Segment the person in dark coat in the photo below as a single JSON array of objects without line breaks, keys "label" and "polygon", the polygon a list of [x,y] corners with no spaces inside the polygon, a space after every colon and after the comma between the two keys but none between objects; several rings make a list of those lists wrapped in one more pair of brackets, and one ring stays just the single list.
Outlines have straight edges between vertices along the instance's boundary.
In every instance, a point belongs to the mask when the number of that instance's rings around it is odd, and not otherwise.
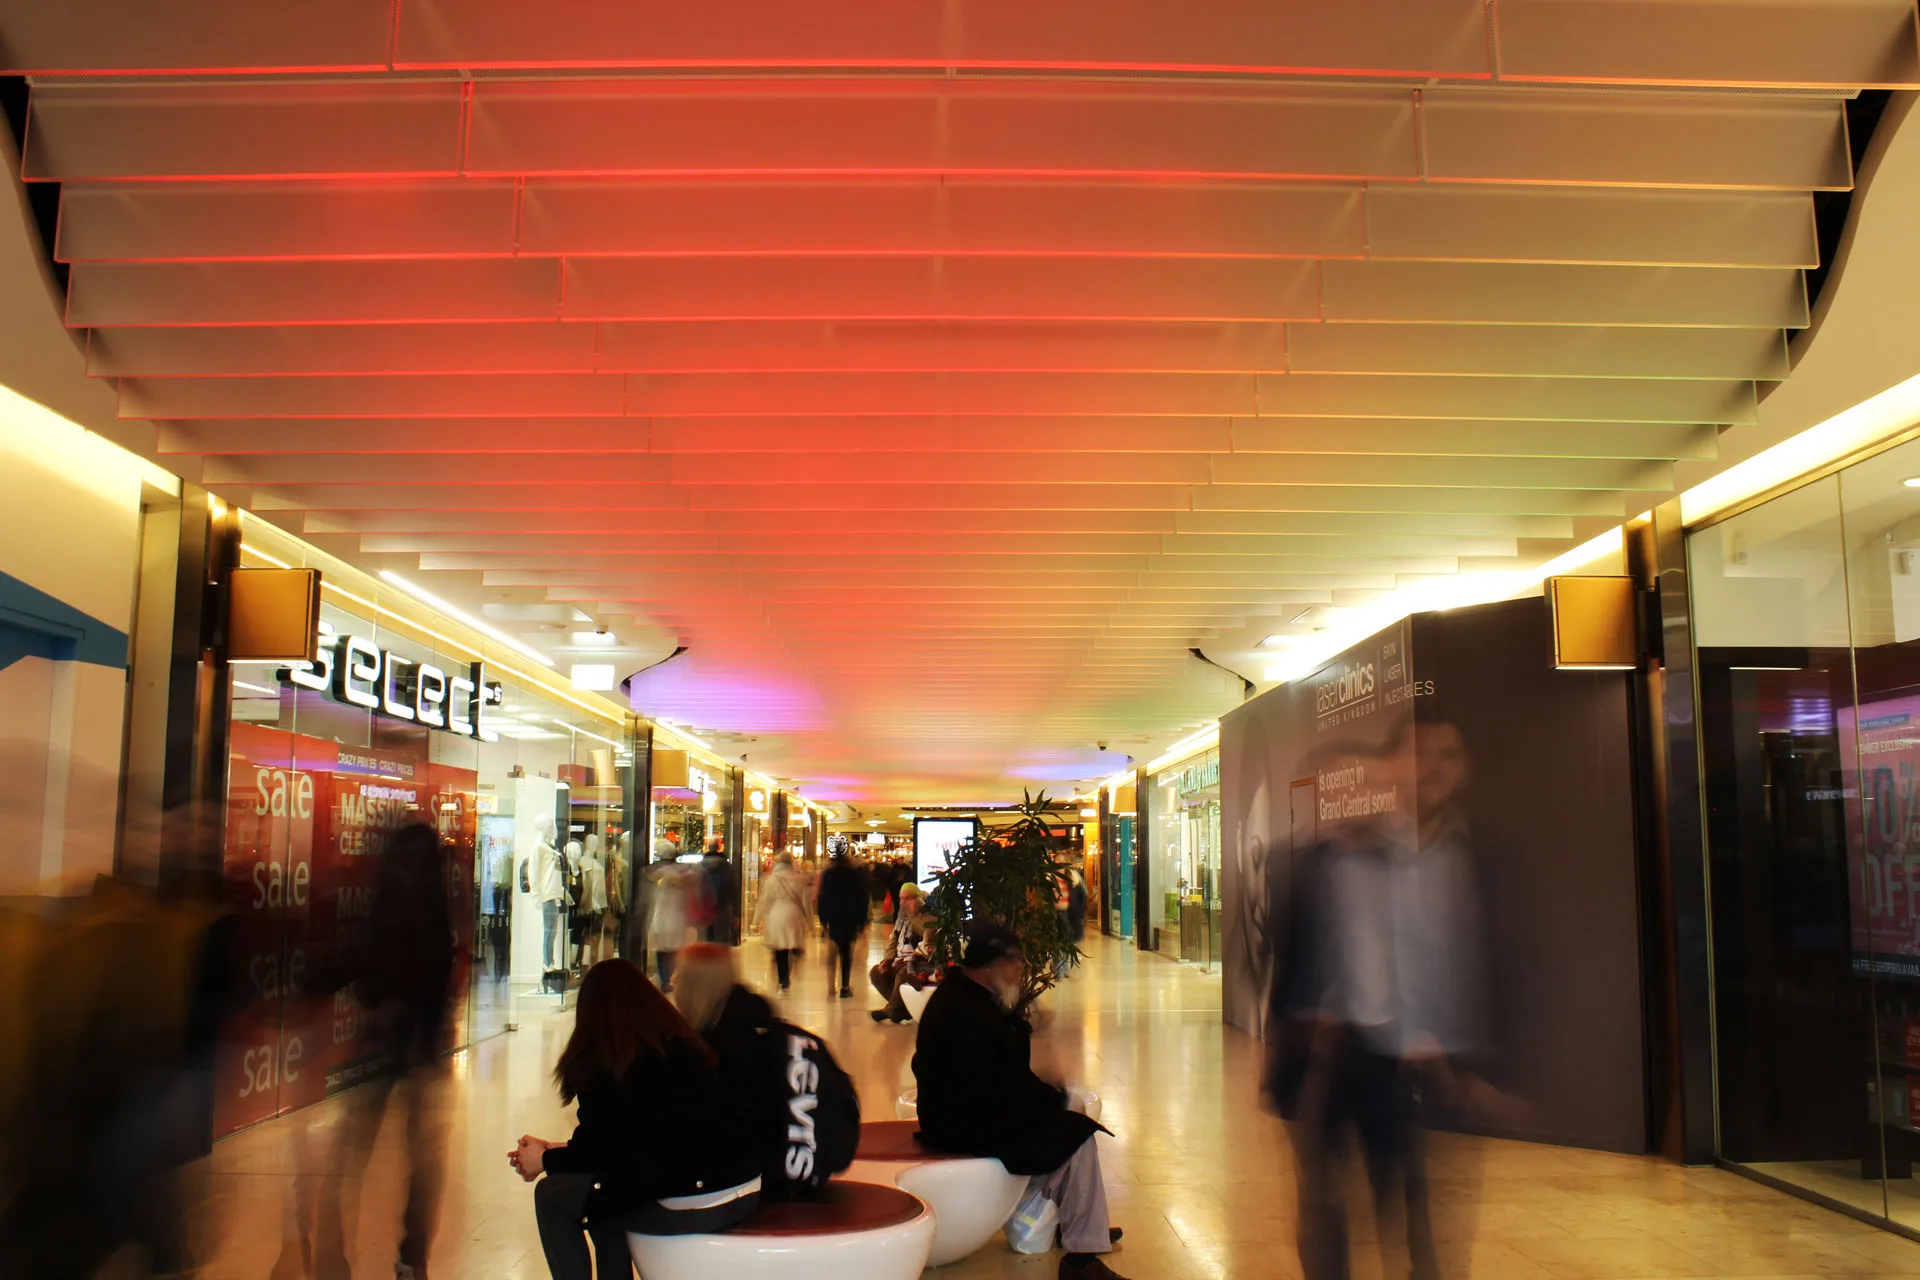
[{"label": "person in dark coat", "polygon": [[1103,1260],[1121,1234],[1110,1226],[1094,1135],[1108,1131],[1085,1115],[1069,1110],[1066,1090],[1035,1075],[1030,1064],[1031,1026],[1011,1008],[1019,993],[1025,962],[1019,939],[1002,925],[977,922],[970,931],[960,965],[953,966],[930,999],[919,1025],[913,1068],[918,1085],[919,1141],[936,1150],[999,1159],[1010,1173],[1034,1176],[1060,1208],[1061,1280],[1108,1280],[1116,1275]]},{"label": "person in dark coat", "polygon": [[864,934],[870,919],[870,899],[867,873],[845,853],[835,855],[821,877],[818,892],[818,914],[837,952],[839,979],[839,998],[846,999],[852,996],[850,983],[855,942]]},{"label": "person in dark coat", "polygon": [[720,840],[714,837],[709,841],[701,862],[700,873],[705,879],[712,915],[703,928],[703,940],[726,946],[738,945],[740,904],[737,878]]},{"label": "person in dark coat", "polygon": [[739,981],[733,949],[698,942],[686,948],[680,958],[673,1001],[687,1021],[711,1049],[731,1097],[749,1119],[762,1167],[761,1200],[765,1202],[779,1198],[789,1190],[785,1176],[767,1176],[780,1169],[789,1147],[788,1093],[779,1086],[778,1072],[768,1072],[767,1036],[775,1027],[778,1017],[769,1001]]},{"label": "person in dark coat", "polygon": [[395,1267],[396,1280],[424,1280],[446,1180],[450,1108],[446,1055],[452,1047],[454,1004],[466,992],[468,955],[456,942],[450,905],[448,852],[434,828],[416,821],[397,830],[379,857],[371,911],[364,931],[342,931],[319,962],[315,994],[328,997],[351,984],[352,1000],[363,1013],[362,1056],[343,1070],[371,1070],[371,1079],[347,1095],[326,1179],[302,1179],[294,1210],[299,1233],[311,1232],[310,1244],[289,1239],[286,1254],[310,1248],[315,1274],[345,1269],[349,1244],[341,1195],[357,1195],[392,1097],[406,1099],[404,1224]]}]

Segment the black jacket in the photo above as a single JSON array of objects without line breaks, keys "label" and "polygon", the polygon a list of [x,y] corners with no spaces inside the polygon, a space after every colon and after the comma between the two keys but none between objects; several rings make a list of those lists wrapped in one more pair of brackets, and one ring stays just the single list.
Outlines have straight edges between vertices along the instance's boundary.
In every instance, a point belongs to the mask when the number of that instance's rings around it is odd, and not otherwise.
[{"label": "black jacket", "polygon": [[919,1139],[934,1149],[1000,1159],[1009,1172],[1028,1176],[1051,1172],[1065,1163],[1102,1126],[1085,1116],[1068,1110],[1065,1091],[1038,1078],[1030,1067],[1030,1025],[1000,1005],[993,994],[953,967],[931,997],[920,1021],[913,1067],[918,1086]]},{"label": "black jacket", "polygon": [[835,858],[821,874],[818,897],[818,913],[829,934],[836,938],[851,938],[865,929],[869,921],[871,908],[867,875],[863,869],[847,858]]},{"label": "black jacket", "polygon": [[592,1174],[600,1184],[586,1205],[590,1221],[611,1221],[653,1200],[716,1191],[744,1183],[759,1174],[759,1163],[744,1109],[732,1095],[720,1070],[708,1064],[699,1047],[671,1040],[664,1055],[643,1051],[621,1081],[604,1076],[581,1091],[577,1099],[577,1127],[567,1146],[548,1150],[543,1165],[548,1172]]},{"label": "black jacket", "polygon": [[779,1072],[784,1065],[784,1038],[768,1042],[777,1016],[768,1001],[742,984],[733,986],[718,1021],[703,1034],[719,1060],[719,1069],[730,1093],[749,1120],[763,1174],[763,1199],[773,1199],[785,1186],[765,1177],[766,1171],[778,1169],[786,1153],[789,1121],[786,1092],[780,1088]]}]

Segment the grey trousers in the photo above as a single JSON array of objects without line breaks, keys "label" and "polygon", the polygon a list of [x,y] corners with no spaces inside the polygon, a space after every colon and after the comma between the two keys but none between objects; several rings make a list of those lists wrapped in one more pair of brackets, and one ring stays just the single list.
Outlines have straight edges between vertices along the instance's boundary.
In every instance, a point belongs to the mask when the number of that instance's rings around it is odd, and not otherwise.
[{"label": "grey trousers", "polygon": [[1111,1251],[1110,1220],[1097,1149],[1097,1135],[1090,1135],[1066,1163],[1051,1173],[1035,1179],[1047,1197],[1058,1205],[1060,1217],[1059,1240],[1061,1248],[1068,1253],[1103,1254]]}]

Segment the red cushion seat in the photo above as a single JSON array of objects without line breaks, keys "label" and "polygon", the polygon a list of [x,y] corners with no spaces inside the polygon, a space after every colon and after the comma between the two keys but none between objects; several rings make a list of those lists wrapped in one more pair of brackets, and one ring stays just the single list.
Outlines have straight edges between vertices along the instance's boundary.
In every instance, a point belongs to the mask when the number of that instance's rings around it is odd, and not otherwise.
[{"label": "red cushion seat", "polygon": [[963,1154],[941,1151],[926,1147],[917,1140],[918,1123],[913,1120],[893,1120],[889,1121],[869,1121],[862,1124],[856,1159],[877,1162],[901,1162],[922,1163],[934,1161],[967,1159],[972,1158]]},{"label": "red cushion seat", "polygon": [[836,1180],[829,1182],[818,1199],[778,1202],[765,1206],[750,1221],[725,1233],[731,1236],[754,1236],[773,1237],[830,1235],[877,1230],[910,1222],[926,1211],[917,1197],[889,1185]]}]

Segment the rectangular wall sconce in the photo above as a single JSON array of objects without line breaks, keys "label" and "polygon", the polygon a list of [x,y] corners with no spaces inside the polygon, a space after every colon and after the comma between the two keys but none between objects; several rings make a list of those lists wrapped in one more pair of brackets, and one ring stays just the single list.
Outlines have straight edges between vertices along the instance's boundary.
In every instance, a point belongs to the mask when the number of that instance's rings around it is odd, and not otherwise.
[{"label": "rectangular wall sconce", "polygon": [[227,660],[277,660],[292,663],[316,661],[320,610],[321,572],[315,568],[234,568],[228,583]]},{"label": "rectangular wall sconce", "polygon": [[1551,617],[1554,667],[1563,670],[1635,670],[1640,663],[1636,616],[1638,591],[1634,580],[1625,576],[1562,576],[1549,578],[1545,584]]},{"label": "rectangular wall sconce", "polygon": [[683,750],[655,746],[651,755],[651,786],[686,789],[690,782],[688,753]]}]

